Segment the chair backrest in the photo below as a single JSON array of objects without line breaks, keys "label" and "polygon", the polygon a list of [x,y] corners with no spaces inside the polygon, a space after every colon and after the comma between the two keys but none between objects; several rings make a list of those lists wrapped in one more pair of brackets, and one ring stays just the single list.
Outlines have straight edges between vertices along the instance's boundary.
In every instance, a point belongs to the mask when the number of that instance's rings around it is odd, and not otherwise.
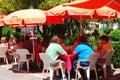
[{"label": "chair backrest", "polygon": [[96,63],[99,56],[99,54],[97,53],[93,53],[95,54],[91,54],[88,58],[87,60],[90,61],[90,67],[93,68],[94,68]]},{"label": "chair backrest", "polygon": [[105,61],[106,65],[110,65],[111,61],[114,51],[115,50],[110,50],[112,51],[107,51],[103,57],[103,58],[107,59]]},{"label": "chair backrest", "polygon": [[6,57],[6,53],[8,49],[8,47],[0,47],[0,57]]},{"label": "chair backrest", "polygon": [[43,68],[49,70],[50,65],[50,61],[52,61],[51,57],[47,54],[45,53],[40,53],[39,55],[42,61],[43,61],[43,66],[44,64]]},{"label": "chair backrest", "polygon": [[20,55],[19,56],[19,60],[22,61],[26,61],[26,55],[29,54],[30,54],[28,50],[26,49],[18,49],[16,50],[16,54]]}]

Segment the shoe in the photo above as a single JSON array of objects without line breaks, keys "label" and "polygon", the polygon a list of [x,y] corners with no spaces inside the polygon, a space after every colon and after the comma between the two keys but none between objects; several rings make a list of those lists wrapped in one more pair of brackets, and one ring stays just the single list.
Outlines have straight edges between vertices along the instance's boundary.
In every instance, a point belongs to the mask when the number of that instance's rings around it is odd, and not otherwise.
[{"label": "shoe", "polygon": [[[67,78],[66,78],[63,79],[65,80],[67,80]],[[64,80],[62,79],[59,80]]]},{"label": "shoe", "polygon": [[[64,80],[67,80],[67,76],[66,77],[65,75]],[[63,78],[60,79],[63,80]]]},{"label": "shoe", "polygon": [[73,77],[71,80],[75,80]]}]

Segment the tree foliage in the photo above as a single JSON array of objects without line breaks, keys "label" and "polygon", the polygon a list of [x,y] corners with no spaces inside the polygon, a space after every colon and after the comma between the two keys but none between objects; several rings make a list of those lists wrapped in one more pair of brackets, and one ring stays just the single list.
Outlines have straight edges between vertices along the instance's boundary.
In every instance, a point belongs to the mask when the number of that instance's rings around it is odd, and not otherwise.
[{"label": "tree foliage", "polygon": [[39,3],[40,5],[41,0],[3,0],[1,1],[0,2],[1,6],[0,6],[2,9],[6,9],[8,13],[10,13],[17,10],[24,9],[31,8],[31,6],[34,8],[38,8]]},{"label": "tree foliage", "polygon": [[14,11],[22,9],[34,8],[38,9],[42,9],[46,10],[56,6],[60,4],[61,4],[72,1],[73,0],[1,0],[0,3],[0,13],[8,14]]},{"label": "tree foliage", "polygon": [[40,4],[39,4],[38,8],[41,9],[47,10],[61,4],[73,1],[74,0],[45,0]]}]

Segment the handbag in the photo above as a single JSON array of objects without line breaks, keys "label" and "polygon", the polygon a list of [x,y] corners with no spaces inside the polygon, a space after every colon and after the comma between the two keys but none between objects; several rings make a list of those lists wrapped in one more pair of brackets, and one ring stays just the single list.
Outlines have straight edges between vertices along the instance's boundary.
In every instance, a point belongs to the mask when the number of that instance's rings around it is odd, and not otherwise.
[{"label": "handbag", "polygon": [[84,67],[88,67],[90,65],[90,61],[81,61],[80,64],[80,66]]}]

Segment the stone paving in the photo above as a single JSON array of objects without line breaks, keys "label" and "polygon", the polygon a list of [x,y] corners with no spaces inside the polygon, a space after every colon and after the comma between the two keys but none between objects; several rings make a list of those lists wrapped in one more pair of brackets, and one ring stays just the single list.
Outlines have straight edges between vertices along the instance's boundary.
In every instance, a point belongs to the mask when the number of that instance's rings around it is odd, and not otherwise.
[{"label": "stone paving", "polygon": [[[42,80],[42,77],[49,76],[49,74],[44,74],[40,72],[42,71],[32,72],[28,72],[25,70],[17,71],[17,67],[12,67],[12,65],[10,64],[8,65],[0,65],[0,80]],[[113,72],[108,71],[108,75],[107,73],[108,76],[107,79],[98,79],[101,80],[120,80],[120,69],[117,69],[113,70]],[[60,78],[54,78],[54,80],[60,80]],[[94,80],[96,79],[92,79],[90,80]],[[49,80],[49,78],[46,79]]]}]

